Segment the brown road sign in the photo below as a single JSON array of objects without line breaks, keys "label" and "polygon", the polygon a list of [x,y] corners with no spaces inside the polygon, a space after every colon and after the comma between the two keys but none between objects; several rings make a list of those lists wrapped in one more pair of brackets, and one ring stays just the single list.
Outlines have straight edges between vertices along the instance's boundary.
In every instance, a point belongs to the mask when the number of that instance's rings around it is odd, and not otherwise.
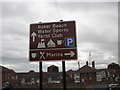
[{"label": "brown road sign", "polygon": [[73,60],[77,59],[77,49],[76,38],[76,34],[75,21],[61,21],[59,22],[42,23],[32,24],[30,26],[30,44],[29,48],[30,46],[29,55],[30,61],[36,61],[43,60],[41,61],[50,60]]}]

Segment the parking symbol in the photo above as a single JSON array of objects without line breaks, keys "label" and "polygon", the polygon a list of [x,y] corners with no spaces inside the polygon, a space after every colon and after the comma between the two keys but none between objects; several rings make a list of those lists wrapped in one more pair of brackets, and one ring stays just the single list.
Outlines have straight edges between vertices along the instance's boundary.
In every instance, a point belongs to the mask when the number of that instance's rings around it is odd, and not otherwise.
[{"label": "parking symbol", "polygon": [[65,46],[68,47],[74,46],[74,37],[68,37],[70,38],[65,38]]}]

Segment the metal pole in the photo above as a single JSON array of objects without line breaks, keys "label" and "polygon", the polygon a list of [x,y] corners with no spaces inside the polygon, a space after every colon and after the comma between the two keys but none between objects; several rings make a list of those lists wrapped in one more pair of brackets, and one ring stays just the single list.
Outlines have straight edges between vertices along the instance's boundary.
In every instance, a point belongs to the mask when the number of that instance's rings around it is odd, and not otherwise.
[{"label": "metal pole", "polygon": [[66,74],[65,65],[65,61],[62,61],[62,65],[63,73],[63,90],[66,90]]},{"label": "metal pole", "polygon": [[43,90],[42,77],[42,61],[39,61],[39,82],[40,86],[39,89],[42,90]]}]

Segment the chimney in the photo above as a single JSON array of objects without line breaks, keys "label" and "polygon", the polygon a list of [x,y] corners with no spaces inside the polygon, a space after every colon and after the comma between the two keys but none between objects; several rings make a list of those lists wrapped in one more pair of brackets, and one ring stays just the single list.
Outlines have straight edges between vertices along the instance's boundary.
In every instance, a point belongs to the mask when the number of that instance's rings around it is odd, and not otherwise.
[{"label": "chimney", "polygon": [[80,64],[78,60],[78,70],[80,68]]},{"label": "chimney", "polygon": [[88,63],[90,67],[91,65],[91,53],[89,53],[89,63]]},{"label": "chimney", "polygon": [[92,68],[95,68],[95,61],[92,61]]},{"label": "chimney", "polygon": [[86,61],[86,65],[88,66],[88,61]]}]

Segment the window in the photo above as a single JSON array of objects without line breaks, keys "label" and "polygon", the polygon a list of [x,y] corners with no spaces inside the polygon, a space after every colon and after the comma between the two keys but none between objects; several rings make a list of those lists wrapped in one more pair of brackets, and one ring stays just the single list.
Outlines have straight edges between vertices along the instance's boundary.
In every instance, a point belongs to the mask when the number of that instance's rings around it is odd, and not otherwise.
[{"label": "window", "polygon": [[89,77],[89,81],[90,80],[93,78]]}]

